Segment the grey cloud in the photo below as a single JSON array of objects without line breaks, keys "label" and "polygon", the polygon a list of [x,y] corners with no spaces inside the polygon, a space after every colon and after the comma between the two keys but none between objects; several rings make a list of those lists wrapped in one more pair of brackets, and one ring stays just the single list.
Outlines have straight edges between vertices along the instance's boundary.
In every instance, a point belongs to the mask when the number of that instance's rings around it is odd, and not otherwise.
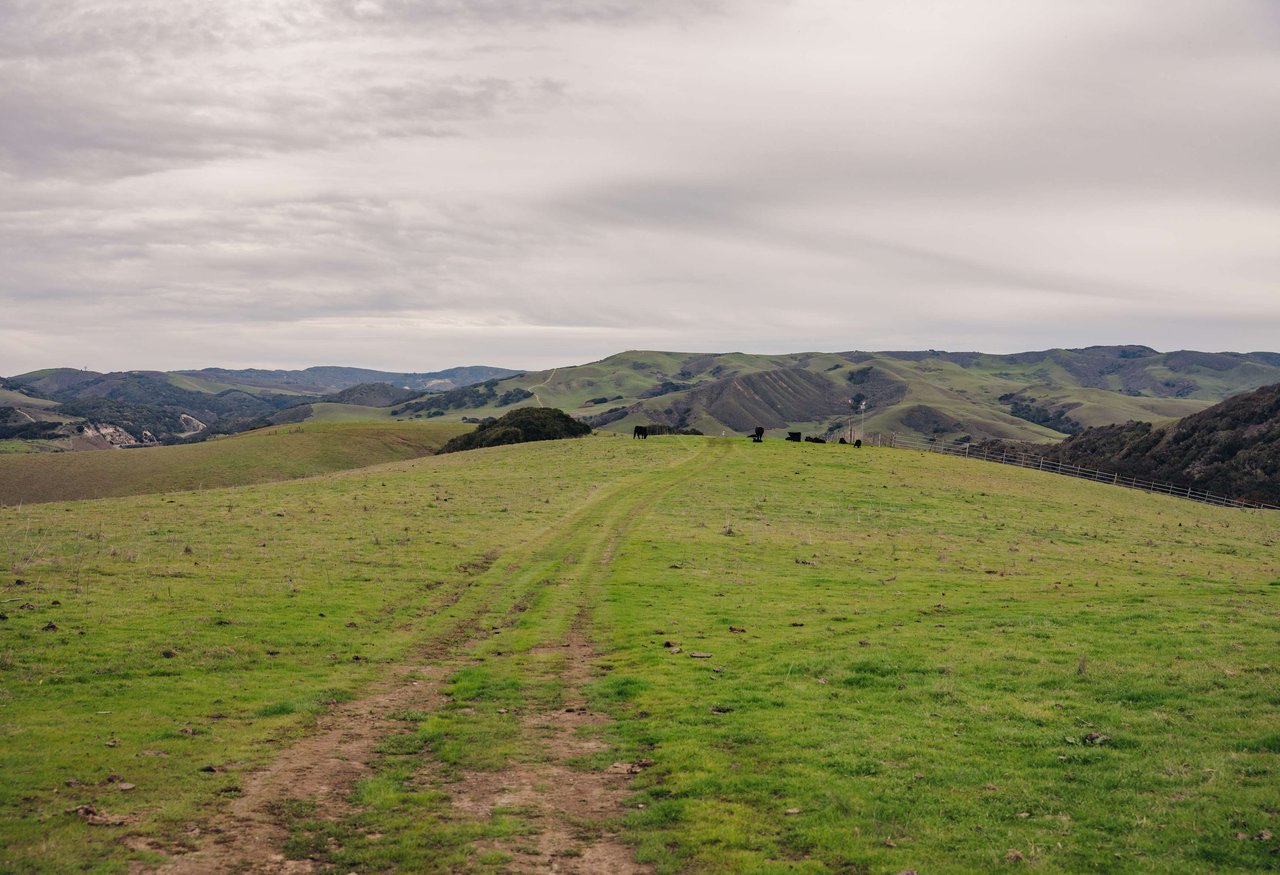
[{"label": "grey cloud", "polygon": [[721,3],[536,0],[134,0],[0,1],[0,304],[0,353],[40,367],[70,338],[105,355],[125,325],[148,361],[93,362],[96,367],[164,366],[163,355],[203,355],[187,364],[266,364],[266,350],[299,365],[346,350],[353,363],[416,369],[479,358],[529,368],[636,347],[743,349],[965,347],[998,350],[1107,342],[1229,348],[1274,346],[1280,315],[1274,287],[1280,205],[1273,155],[1280,150],[1280,30],[1271,2],[973,0],[965,4],[731,0]]},{"label": "grey cloud", "polygon": [[[14,173],[92,178],[137,174],[231,157],[334,147],[348,143],[390,138],[457,136],[465,122],[542,108],[561,98],[563,87],[547,80],[516,82],[493,77],[404,83],[393,86],[342,84],[320,94],[304,82],[275,83],[275,87],[233,96],[217,85],[201,89],[168,82],[161,76],[130,75],[114,84],[124,97],[87,72],[61,78],[54,84],[18,83],[0,93],[0,117],[8,121],[0,130],[0,166]],[[255,81],[251,72],[224,84],[232,92]]]}]

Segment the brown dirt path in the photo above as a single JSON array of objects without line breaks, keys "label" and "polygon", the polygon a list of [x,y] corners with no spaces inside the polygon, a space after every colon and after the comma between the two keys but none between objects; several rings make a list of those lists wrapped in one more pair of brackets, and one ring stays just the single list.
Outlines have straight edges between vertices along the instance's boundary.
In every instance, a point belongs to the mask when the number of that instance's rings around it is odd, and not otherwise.
[{"label": "brown dirt path", "polygon": [[590,730],[607,722],[606,716],[591,712],[583,701],[582,688],[590,679],[597,654],[585,634],[588,613],[583,610],[563,643],[544,645],[536,650],[558,650],[565,660],[560,676],[567,684],[563,708],[524,715],[524,730],[539,739],[540,757],[538,762],[519,763],[500,772],[473,772],[441,788],[451,794],[454,808],[475,818],[489,819],[497,808],[517,809],[538,828],[537,834],[483,842],[480,848],[502,852],[511,858],[501,871],[515,873],[645,873],[653,870],[635,862],[633,850],[618,835],[630,778],[640,766],[617,762],[606,772],[585,771],[569,764],[576,758],[608,749]]},{"label": "brown dirt path", "polygon": [[[354,813],[346,800],[354,785],[370,773],[378,744],[398,727],[388,715],[399,710],[427,710],[440,705],[438,685],[444,673],[438,664],[423,664],[401,669],[385,690],[363,700],[336,706],[318,721],[315,731],[287,747],[267,766],[246,776],[241,795],[232,802],[228,811],[190,834],[200,849],[174,857],[157,870],[168,875],[200,875],[229,872],[275,875],[321,872],[311,860],[287,860],[281,850],[288,835],[276,806],[283,801],[293,799],[314,800],[319,819],[335,820]],[[147,848],[167,853],[173,850],[151,843]],[[146,871],[145,867],[135,865],[133,872]]]}]

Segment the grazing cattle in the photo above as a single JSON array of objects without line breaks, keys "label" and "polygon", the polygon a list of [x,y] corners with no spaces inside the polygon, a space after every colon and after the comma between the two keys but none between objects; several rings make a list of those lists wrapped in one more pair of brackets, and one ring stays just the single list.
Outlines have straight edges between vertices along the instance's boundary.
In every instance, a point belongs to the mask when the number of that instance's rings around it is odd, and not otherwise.
[{"label": "grazing cattle", "polygon": [[633,430],[633,439],[647,439],[648,435],[648,429],[646,426],[636,425]]},{"label": "grazing cattle", "polygon": [[802,432],[788,432],[787,441],[796,442],[801,442],[802,438]]},{"label": "grazing cattle", "polygon": [[765,429],[762,427],[758,426],[754,429],[754,433],[752,438],[753,442],[762,442]]},{"label": "grazing cattle", "polygon": [[838,442],[839,444],[844,445],[848,443],[844,437],[840,437]]},{"label": "grazing cattle", "polygon": [[862,440],[860,438],[855,440],[854,444],[855,448],[861,448],[862,444]]},{"label": "grazing cattle", "polygon": [[810,436],[803,439],[805,440],[803,441],[818,444],[825,444],[826,440],[818,437]]}]

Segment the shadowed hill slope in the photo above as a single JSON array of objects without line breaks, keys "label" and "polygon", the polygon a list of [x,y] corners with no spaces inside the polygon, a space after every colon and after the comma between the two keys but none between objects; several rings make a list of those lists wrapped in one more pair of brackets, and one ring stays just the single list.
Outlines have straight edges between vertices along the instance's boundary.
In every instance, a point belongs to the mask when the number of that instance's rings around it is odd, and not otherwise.
[{"label": "shadowed hill slope", "polygon": [[1188,485],[1212,493],[1244,500],[1280,504],[1280,383],[1230,398],[1215,406],[1160,428],[1144,421],[1090,429],[1044,451],[1047,457],[1072,464],[1140,478]]}]

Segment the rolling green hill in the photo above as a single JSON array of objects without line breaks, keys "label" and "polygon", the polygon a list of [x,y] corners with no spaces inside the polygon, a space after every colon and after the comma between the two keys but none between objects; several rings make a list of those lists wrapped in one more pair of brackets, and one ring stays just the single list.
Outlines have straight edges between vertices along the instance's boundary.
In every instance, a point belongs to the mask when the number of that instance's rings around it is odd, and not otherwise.
[{"label": "rolling green hill", "polygon": [[200,489],[284,480],[408,459],[430,454],[467,427],[448,423],[349,423],[330,422],[274,427],[197,444],[84,453],[0,455],[0,506]]},{"label": "rolling green hill", "polygon": [[[1223,509],[1015,468],[905,450],[669,437],[641,441],[599,434],[579,440],[503,446],[282,483],[0,509],[0,775],[0,871],[233,871],[243,860],[338,872],[630,871],[685,872],[1259,871],[1274,868],[1280,812],[1280,675],[1274,667],[1280,593],[1274,514]],[[289,430],[176,450],[252,445],[259,456]],[[159,449],[69,456],[99,463]]]},{"label": "rolling green hill", "polygon": [[941,440],[1000,439],[1045,442],[1060,440],[1064,433],[1041,423],[1077,423],[1080,427],[1127,421],[1176,418],[1201,410],[1231,394],[1280,380],[1280,355],[1268,353],[1159,353],[1146,347],[1120,346],[996,355],[940,352],[806,353],[773,356],[631,351],[589,364],[532,373],[484,384],[489,390],[426,396],[397,408],[407,413],[453,418],[497,415],[504,407],[538,405],[562,408],[598,427],[627,431],[634,424],[655,423],[700,430],[707,434],[742,433],[762,425],[775,437],[790,429],[833,438],[863,428],[858,405],[866,403],[865,432],[907,432]]}]

